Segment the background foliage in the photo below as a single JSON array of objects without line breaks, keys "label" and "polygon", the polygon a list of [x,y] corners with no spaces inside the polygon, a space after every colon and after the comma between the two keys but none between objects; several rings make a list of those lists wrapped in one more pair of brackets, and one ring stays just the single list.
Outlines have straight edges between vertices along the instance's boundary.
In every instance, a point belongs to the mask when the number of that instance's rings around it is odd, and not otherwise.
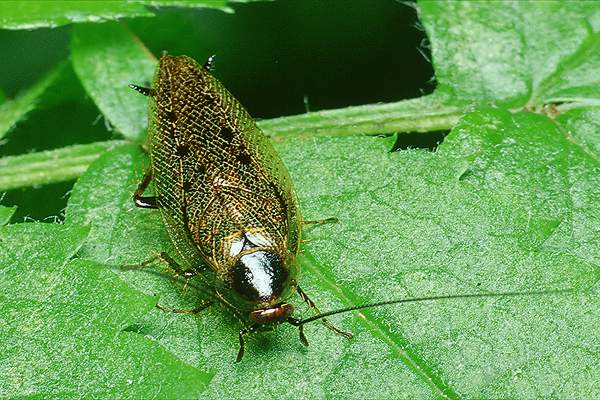
[{"label": "background foliage", "polygon": [[[301,1],[232,3],[210,0],[187,2],[154,0],[146,2],[2,2],[0,8],[0,43],[5,59],[0,76],[0,191],[5,191],[0,208],[0,396],[9,397],[223,398],[322,397],[361,398],[594,398],[600,395],[599,351],[600,205],[600,7],[595,3],[557,2],[425,2],[413,3],[352,1],[334,2]],[[217,76],[246,105],[272,139],[294,178],[303,213],[309,219],[336,215],[341,223],[312,229],[300,257],[302,286],[324,310],[385,299],[442,294],[571,288],[574,292],[552,295],[411,304],[338,316],[335,322],[356,334],[351,342],[332,335],[317,323],[306,328],[311,347],[303,348],[291,326],[250,338],[244,362],[235,365],[238,323],[217,306],[196,317],[161,313],[153,307],[158,302],[175,307],[194,307],[200,294],[162,276],[122,268],[146,260],[157,250],[173,251],[156,212],[133,209],[130,197],[148,161],[139,149],[145,135],[146,100],[126,88],[127,83],[148,83],[161,50],[202,59],[217,52]],[[308,315],[304,307],[295,300],[299,315]]]}]

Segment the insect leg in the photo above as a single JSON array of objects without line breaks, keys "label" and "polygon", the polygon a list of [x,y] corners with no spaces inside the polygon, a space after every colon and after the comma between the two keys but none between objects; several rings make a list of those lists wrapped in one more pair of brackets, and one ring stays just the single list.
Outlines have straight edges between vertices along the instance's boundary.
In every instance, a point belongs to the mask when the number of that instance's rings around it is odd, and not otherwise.
[{"label": "insect leg", "polygon": [[175,309],[162,306],[158,304],[156,304],[156,308],[160,309],[161,311],[182,314],[187,314],[194,315],[200,312],[208,307],[212,304],[212,301],[208,300],[203,300],[198,307],[191,309]]},{"label": "insect leg", "polygon": [[304,225],[311,225],[324,224],[333,223],[337,223],[340,221],[335,217],[329,217],[331,218],[327,218],[318,220],[303,220],[302,223]]},{"label": "insect leg", "polygon": [[300,324],[301,320],[291,317],[287,318],[287,322],[299,328],[299,334],[300,340],[302,344],[308,347],[309,344],[307,339],[304,333],[303,324]]},{"label": "insect leg", "polygon": [[[145,266],[157,259],[169,266],[170,271],[174,273],[177,276],[182,276],[186,278],[186,282],[184,286],[184,291],[187,286],[190,279],[199,273],[193,269],[184,269],[171,257],[166,252],[162,252],[149,260],[145,261],[141,266]],[[203,300],[198,307],[191,309],[176,309],[165,307],[157,303],[155,307],[165,312],[169,312],[181,314],[189,314],[194,315],[205,309],[213,303],[211,300]]]},{"label": "insect leg", "polygon": [[208,58],[204,65],[204,68],[208,71],[212,71],[214,68],[214,61],[216,56],[214,54],[209,57]]},{"label": "insect leg", "polygon": [[239,333],[239,342],[240,346],[236,360],[239,363],[242,359],[244,355],[245,347],[245,336],[257,330],[257,325],[251,325],[251,326],[241,329]]},{"label": "insect leg", "polygon": [[[342,331],[325,318],[322,318],[321,321],[327,328],[339,335],[344,337],[348,339],[352,338],[353,335],[349,332]],[[307,304],[313,313],[320,314],[320,312],[318,308],[315,304],[298,285],[296,288],[300,296]]]},{"label": "insect leg", "polygon": [[152,179],[152,170],[153,169],[149,168],[144,175],[143,179],[139,184],[133,196],[134,203],[137,207],[144,208],[155,209],[159,208],[157,201],[155,196],[142,196],[149,184]]},{"label": "insect leg", "polygon": [[164,263],[168,265],[170,268],[176,275],[185,277],[189,279],[193,277],[199,273],[194,269],[184,269],[171,257],[165,252],[158,253],[158,258]]},{"label": "insect leg", "polygon": [[153,96],[156,94],[155,93],[154,89],[140,86],[133,84],[129,84],[128,87],[140,93],[145,96]]},{"label": "insect leg", "polygon": [[160,261],[168,265],[168,272],[176,276],[182,276],[187,279],[186,284],[187,286],[187,281],[198,274],[197,270],[193,269],[184,269],[172,258],[165,252],[162,252],[155,255],[139,264],[131,265],[126,265],[121,268],[124,270],[139,270],[145,268],[156,261]]}]

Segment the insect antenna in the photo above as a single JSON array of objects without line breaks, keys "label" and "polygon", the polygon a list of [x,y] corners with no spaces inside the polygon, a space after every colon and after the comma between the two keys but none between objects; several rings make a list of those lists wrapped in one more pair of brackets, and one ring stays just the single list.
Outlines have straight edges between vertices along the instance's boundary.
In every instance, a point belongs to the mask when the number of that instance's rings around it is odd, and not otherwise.
[{"label": "insect antenna", "polygon": [[454,299],[483,298],[498,297],[513,297],[531,295],[547,295],[574,292],[576,289],[549,289],[551,290],[531,291],[517,291],[511,292],[489,293],[460,294],[454,295],[446,295],[432,296],[409,298],[397,299],[365,304],[343,308],[321,313],[311,317],[301,320],[288,320],[293,326],[300,326],[329,316],[354,311],[390,305],[405,303],[412,303],[426,301],[432,301]]}]

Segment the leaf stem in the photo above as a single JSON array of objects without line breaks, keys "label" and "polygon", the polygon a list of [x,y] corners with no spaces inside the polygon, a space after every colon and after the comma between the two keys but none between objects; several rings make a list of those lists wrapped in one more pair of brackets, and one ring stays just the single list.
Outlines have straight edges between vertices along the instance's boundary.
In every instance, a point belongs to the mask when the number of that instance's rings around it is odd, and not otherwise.
[{"label": "leaf stem", "polygon": [[[340,109],[328,110],[258,121],[260,128],[275,141],[281,141],[291,137],[336,136],[369,135],[397,132],[424,132],[449,129],[455,124],[463,113],[463,108],[448,105],[446,96],[435,94],[419,98],[390,103],[357,106]],[[87,169],[88,165],[104,152],[126,142],[122,141],[109,141],[80,145],[76,145],[49,151],[0,158],[0,192],[22,187],[60,182],[77,178]]]},{"label": "leaf stem", "polygon": [[287,137],[341,136],[368,135],[398,132],[426,132],[449,129],[457,123],[464,111],[463,107],[449,106],[446,96],[435,94],[417,98],[390,103],[356,106],[339,109],[321,111],[292,116],[283,117],[259,121],[258,125],[264,132],[275,140],[281,140]]},{"label": "leaf stem", "polygon": [[0,159],[0,192],[22,187],[59,182],[77,178],[86,170],[89,164],[106,151],[126,142],[122,141],[106,141],[80,145],[75,145],[57,149],[15,156],[9,156]]}]

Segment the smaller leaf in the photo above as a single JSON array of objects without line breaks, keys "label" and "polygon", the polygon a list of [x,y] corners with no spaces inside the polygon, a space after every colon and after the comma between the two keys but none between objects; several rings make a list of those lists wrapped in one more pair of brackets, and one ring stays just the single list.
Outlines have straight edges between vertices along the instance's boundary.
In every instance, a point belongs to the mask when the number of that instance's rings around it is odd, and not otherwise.
[{"label": "smaller leaf", "polygon": [[[60,64],[55,67],[44,77],[35,84],[29,88],[20,93],[15,99],[3,102],[0,106],[0,138],[3,138],[8,132],[14,128],[17,123],[26,117],[28,113],[35,109],[41,97],[46,91],[58,78],[64,69],[64,64]],[[0,10],[0,15],[3,13]]]},{"label": "smaller leaf", "polygon": [[597,2],[545,1],[528,3],[519,2],[463,2],[447,1],[423,1],[419,3],[420,18],[432,44],[432,55],[439,87],[435,90],[451,94],[453,102],[465,102],[502,105],[511,108],[529,107],[534,108],[552,102],[584,102],[599,99],[600,43],[600,34],[595,22],[600,10]]},{"label": "smaller leaf", "polygon": [[0,205],[0,226],[3,225],[7,224],[10,220],[10,219],[16,210],[16,206],[9,207]]},{"label": "smaller leaf", "polygon": [[7,29],[31,29],[47,27],[52,28],[71,23],[90,22],[100,22],[128,17],[153,16],[154,14],[143,6],[132,2],[96,1],[42,1],[31,0],[27,1],[6,1],[0,2],[0,28]]},{"label": "smaller leaf", "polygon": [[79,25],[75,27],[71,46],[73,67],[86,90],[102,112],[121,134],[128,138],[136,140],[143,137],[147,124],[147,99],[127,87],[130,82],[149,86],[156,62],[152,54],[143,46],[135,36],[122,25],[117,23],[109,23],[99,25]]},{"label": "smaller leaf", "polygon": [[[228,0],[130,0],[131,3],[136,3],[156,7],[174,7],[197,8],[202,8],[206,7],[219,9],[226,12],[234,12],[231,8],[227,6]],[[243,0],[236,0],[239,2],[243,2]],[[246,0],[247,2],[252,0]]]}]

